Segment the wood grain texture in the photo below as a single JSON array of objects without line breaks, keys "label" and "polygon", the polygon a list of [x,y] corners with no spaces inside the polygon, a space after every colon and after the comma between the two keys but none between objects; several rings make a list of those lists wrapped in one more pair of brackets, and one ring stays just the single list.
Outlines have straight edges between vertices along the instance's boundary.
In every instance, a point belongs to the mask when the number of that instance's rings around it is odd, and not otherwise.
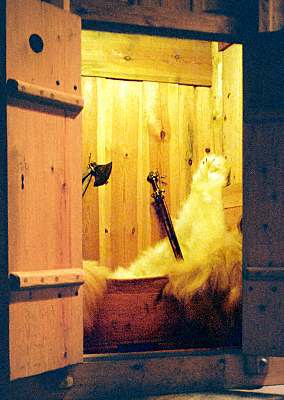
[{"label": "wood grain texture", "polygon": [[[284,315],[284,307],[283,294],[284,290],[283,273],[282,279],[272,280],[263,279],[257,280],[252,280],[246,279],[244,286],[243,325],[243,351],[252,355],[259,355],[260,351],[263,356],[284,356],[284,341],[283,343],[284,331],[283,323]],[[269,326],[269,334],[266,333]]]},{"label": "wood grain texture", "polygon": [[[191,87],[159,83],[111,80],[102,78],[92,78],[95,83],[91,86],[97,88],[97,104],[92,105],[97,111],[96,133],[90,133],[88,141],[93,144],[97,141],[98,162],[103,163],[113,160],[113,170],[108,184],[104,187],[98,188],[98,208],[92,210],[88,204],[84,212],[84,227],[99,220],[99,249],[94,247],[93,238],[88,235],[86,227],[83,242],[86,255],[96,259],[100,256],[100,263],[114,266],[118,264],[128,264],[142,250],[161,237],[161,232],[155,211],[151,205],[151,188],[146,179],[150,171],[158,169],[161,175],[166,176],[166,199],[174,218],[182,201],[188,195],[191,168],[188,162],[191,156],[189,131],[193,132],[195,110],[189,107],[194,103],[194,89]],[[85,149],[85,158],[90,150]]]},{"label": "wood grain texture", "polygon": [[[8,185],[9,204],[8,208],[9,238],[9,271],[31,280],[33,284],[37,285],[34,273],[48,280],[57,270],[66,277],[72,268],[81,268],[82,259],[81,240],[81,116],[70,115],[63,109],[52,104],[47,105],[37,101],[15,97],[9,103],[7,110],[8,146]],[[24,87],[33,94],[43,90],[61,100],[80,98],[80,19],[52,5],[36,0],[30,0],[24,4],[18,0],[10,0],[7,5],[7,78],[12,78],[19,82],[25,82]],[[76,295],[78,288],[59,288],[55,293],[53,289],[26,290],[11,294],[9,335],[10,335],[10,370],[12,379],[36,374],[49,370],[63,367],[81,360],[82,352],[82,320],[81,297]],[[34,52],[29,44],[32,33],[41,36],[43,43],[42,51]]]},{"label": "wood grain texture", "polygon": [[211,74],[212,68],[210,43],[203,41],[193,41],[181,39],[156,37],[154,41],[152,36],[133,34],[115,34],[107,32],[99,32],[86,30],[82,32],[82,74],[86,76],[91,76],[115,78],[161,82],[170,82],[188,84],[202,86],[211,86]]},{"label": "wood grain texture", "polygon": [[[189,193],[191,177],[204,155],[211,153],[223,154],[228,157],[232,163],[233,183],[226,192],[225,207],[229,227],[235,227],[241,217],[242,198],[241,179],[241,158],[235,155],[242,152],[234,146],[241,146],[242,141],[241,120],[241,91],[234,90],[233,98],[238,101],[230,109],[231,126],[226,128],[226,137],[223,128],[223,112],[224,106],[223,95],[233,84],[233,79],[229,74],[230,65],[223,66],[223,53],[219,53],[217,43],[214,52],[212,78],[214,82],[212,88],[168,83],[83,77],[84,96],[87,107],[84,111],[84,144],[83,156],[85,165],[90,152],[97,152],[97,162],[104,164],[113,160],[113,170],[108,185],[90,190],[89,197],[84,197],[83,214],[84,234],[83,238],[84,258],[99,260],[99,264],[111,266],[128,265],[142,251],[165,235],[157,219],[157,215],[151,203],[151,189],[146,179],[151,170],[158,171],[165,179],[166,199],[172,218],[175,218],[182,203]],[[240,63],[241,52],[235,52],[229,59],[232,64],[234,57],[238,57],[236,63]],[[239,90],[241,79],[235,71],[236,86]],[[231,130],[236,126],[237,130],[232,135]]]},{"label": "wood grain texture", "polygon": [[70,287],[69,288],[53,289],[37,289],[32,291],[28,290],[20,292],[13,292],[11,295],[10,310],[10,360],[11,380],[38,374],[47,371],[65,367],[66,366],[78,362],[82,356],[82,317],[81,296],[76,295],[78,289]]},{"label": "wood grain texture", "polygon": [[259,31],[264,32],[270,31],[270,32],[274,31],[278,31],[282,29],[284,25],[284,0],[259,0]]},{"label": "wood grain texture", "polygon": [[[97,106],[97,89],[96,80],[89,78],[82,78],[82,90],[84,98],[84,109],[82,117],[82,126],[84,134],[82,136],[82,142],[83,146],[82,155],[82,169],[85,173],[89,162],[97,161],[97,155],[100,151],[97,148]],[[99,193],[103,188],[98,189],[98,188],[89,187],[82,200],[83,226],[83,238],[89,237],[88,243],[85,239],[82,242],[83,255],[85,259],[92,259],[94,254],[98,254],[99,244],[99,224],[93,219],[94,215],[98,215],[98,200]],[[102,153],[100,156],[100,160],[102,160]]]},{"label": "wood grain texture", "polygon": [[282,133],[283,129],[283,124],[276,121],[257,121],[245,125],[244,133],[245,135],[245,188],[249,188],[244,193],[244,201],[246,205],[246,209],[244,223],[246,227],[244,235],[246,245],[244,249],[244,255],[245,265],[253,267],[259,266],[266,267],[283,267],[284,253],[284,243],[283,220],[284,212],[283,208],[284,200],[283,179],[284,167],[282,153],[283,155],[284,142]]},{"label": "wood grain texture", "polygon": [[167,6],[162,7],[155,4],[149,5],[148,0],[146,5],[131,5],[114,2],[116,3],[109,2],[102,4],[97,4],[89,0],[71,0],[72,10],[80,15],[85,21],[94,21],[111,22],[125,24],[136,25],[146,27],[180,29],[190,31],[212,33],[232,34],[238,32],[238,26],[237,21],[233,18],[220,15],[216,15],[200,12],[199,9],[194,12],[184,10],[184,1],[176,3],[169,9],[170,2],[167,1]]},{"label": "wood grain texture", "polygon": [[242,141],[243,143],[242,133],[243,125],[242,127],[243,116],[242,103],[243,99],[242,94],[242,46],[234,44],[222,52],[223,58],[223,111],[224,115],[223,130],[223,146],[224,154],[226,155],[232,166],[231,173],[231,184],[242,183]]},{"label": "wood grain texture", "polygon": [[224,150],[223,147],[223,83],[223,54],[219,50],[219,43],[215,42],[211,42],[212,60],[212,85],[211,89],[212,97],[212,116],[213,120],[212,125],[212,131],[214,143],[214,147],[213,151],[218,154],[222,154]]},{"label": "wood grain texture", "polygon": [[106,353],[119,351],[119,349],[135,347],[152,344],[160,347],[174,343],[181,327],[179,323],[182,318],[182,310],[177,302],[172,298],[163,297],[160,301],[156,301],[168,280],[164,277],[155,278],[126,280],[108,280],[106,292],[98,312],[97,318],[92,331],[85,336],[84,344],[85,352],[89,354],[96,353]]},{"label": "wood grain texture", "polygon": [[[243,330],[243,341],[244,349],[249,353],[254,354],[279,355],[284,354],[283,332],[283,321],[284,315],[283,294],[284,236],[283,232],[284,200],[283,180],[284,174],[283,152],[284,146],[283,133],[283,108],[282,93],[279,89],[283,78],[283,71],[279,69],[283,55],[279,46],[279,37],[277,33],[271,33],[266,37],[245,48],[244,58],[246,85],[244,104],[249,112],[248,119],[244,125],[244,263],[246,276],[244,295]],[[250,324],[253,318],[254,324]]]},{"label": "wood grain texture", "polygon": [[[3,387],[4,394],[9,383],[9,288],[7,287],[8,267],[8,254],[9,250],[8,239],[8,174],[7,151],[8,147],[7,140],[7,127],[6,98],[2,94],[0,101],[0,188],[0,219],[1,223],[0,236],[0,252],[1,256],[0,261],[0,312],[1,318],[0,341],[0,366],[0,387]],[[5,93],[6,77],[6,2],[0,2],[0,89],[1,93]]]},{"label": "wood grain texture", "polygon": [[[29,83],[72,94],[78,94],[80,87],[80,53],[76,49],[80,49],[80,20],[76,15],[68,14],[60,9],[43,2],[35,0],[29,0],[29,10],[27,13],[27,3],[17,0],[12,0],[8,2],[8,8],[9,20],[7,32],[7,42],[14,45],[7,47],[7,79],[12,78],[25,81]],[[32,50],[29,43],[29,39],[32,34],[36,34],[40,36],[43,41],[43,50],[37,53]],[[72,73],[65,74],[66,69],[71,68],[70,63],[70,59],[72,59]],[[62,50],[68,42],[69,51]],[[21,60],[12,64],[12,60]],[[18,10],[14,13],[12,10]],[[37,14],[37,18],[33,17]],[[66,20],[68,15],[68,23]]]},{"label": "wood grain texture", "polygon": [[[9,205],[9,223],[12,228],[9,232],[10,244],[10,268],[14,271],[24,268],[34,270],[35,265],[39,268],[53,268],[72,265],[73,232],[71,234],[71,225],[75,225],[73,231],[77,231],[76,239],[79,243],[80,231],[80,202],[80,173],[76,165],[81,164],[80,155],[80,115],[76,118],[65,118],[65,110],[57,110],[25,100],[14,100],[13,104],[8,106],[8,121],[9,139],[8,143],[9,163],[9,195],[12,200]],[[66,97],[80,96],[80,55],[74,56],[71,71],[67,59],[67,49],[80,48],[80,41],[76,33],[80,28],[78,17],[69,15],[59,9],[37,1],[31,0],[31,13],[24,13],[21,2],[14,0],[9,3],[8,14],[10,27],[20,15],[25,14],[22,24],[24,29],[18,31],[8,27],[7,38],[14,45],[8,47],[7,62],[8,74],[12,72],[15,79],[22,77],[28,88],[44,87],[49,91],[55,90],[61,96]],[[47,40],[42,53],[33,53],[28,44],[30,32],[38,32]],[[61,79],[58,86],[53,79],[54,75],[66,73],[66,81]],[[47,25],[53,17],[54,29],[46,36]],[[61,36],[62,24],[67,16],[65,36]],[[52,74],[47,66],[46,56],[52,60]],[[18,135],[20,131],[26,132],[26,136]],[[81,263],[76,260],[74,268]],[[37,26],[39,20],[45,22]],[[21,62],[15,63],[15,57]],[[32,18],[32,13],[38,17]]]},{"label": "wood grain texture", "polygon": [[18,81],[20,80],[9,79],[7,82],[7,88],[9,97],[14,98],[26,99],[32,102],[36,102],[37,104],[41,104],[50,105],[54,107],[58,107],[63,108],[67,113],[68,111],[78,113],[82,110],[83,106],[83,102],[82,98],[73,94],[66,94],[66,93],[36,85],[31,84],[28,82]]}]

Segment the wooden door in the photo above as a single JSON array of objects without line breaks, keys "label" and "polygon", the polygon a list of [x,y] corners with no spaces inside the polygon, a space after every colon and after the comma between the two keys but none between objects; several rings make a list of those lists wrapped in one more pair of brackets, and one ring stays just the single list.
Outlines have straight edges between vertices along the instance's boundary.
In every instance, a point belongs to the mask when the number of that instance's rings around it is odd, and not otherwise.
[{"label": "wooden door", "polygon": [[39,0],[7,0],[7,62],[6,66],[8,99],[7,110],[8,190],[8,251],[10,282],[11,286],[9,320],[10,375],[12,380],[60,368],[79,362],[82,357],[82,314],[80,286],[83,281],[81,262],[81,127],[80,112],[83,104],[80,94],[80,41],[81,21],[79,17]]},{"label": "wooden door", "polygon": [[284,36],[282,32],[260,34],[244,46],[244,108],[245,112],[244,137],[244,263],[245,270],[244,283],[243,330],[243,351],[248,354],[263,356],[284,356],[284,156],[284,97],[283,93],[284,75],[283,65],[284,61]]}]

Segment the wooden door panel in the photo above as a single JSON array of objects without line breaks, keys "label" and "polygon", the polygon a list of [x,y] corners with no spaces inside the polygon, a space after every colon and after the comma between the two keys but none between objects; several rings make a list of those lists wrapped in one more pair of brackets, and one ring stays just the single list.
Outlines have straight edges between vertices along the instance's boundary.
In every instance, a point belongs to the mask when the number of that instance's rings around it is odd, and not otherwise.
[{"label": "wooden door panel", "polygon": [[80,361],[82,357],[82,299],[78,289],[82,282],[81,247],[81,121],[80,112],[83,103],[80,94],[80,41],[81,23],[80,18],[47,3],[36,0],[25,2],[18,0],[8,0],[7,5],[7,79],[8,95],[7,118],[8,146],[8,190],[9,204],[8,211],[9,263],[10,281],[18,283],[12,286],[10,306],[10,367],[11,379],[24,377],[63,367]]},{"label": "wooden door panel", "polygon": [[243,318],[243,349],[246,354],[284,356],[284,288],[283,284],[284,280],[284,166],[283,156],[284,148],[284,121],[283,94],[280,89],[284,76],[282,65],[283,59],[283,51],[278,52],[276,48],[283,49],[283,34],[260,34],[254,41],[247,44],[244,48],[244,106],[245,115],[244,134],[244,216],[243,220],[244,234],[244,264],[245,270]]}]

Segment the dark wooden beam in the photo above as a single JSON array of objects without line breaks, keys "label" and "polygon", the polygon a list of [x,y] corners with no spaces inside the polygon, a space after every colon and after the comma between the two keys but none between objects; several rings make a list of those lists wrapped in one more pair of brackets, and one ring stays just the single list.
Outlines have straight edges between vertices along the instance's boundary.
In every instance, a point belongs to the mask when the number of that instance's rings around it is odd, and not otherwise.
[{"label": "dark wooden beam", "polygon": [[108,3],[98,6],[93,2],[89,0],[73,0],[71,3],[71,10],[82,16],[83,20],[92,21],[109,22],[119,24],[127,24],[155,28],[164,28],[177,29],[198,32],[202,32],[218,34],[234,34],[238,33],[235,19],[227,16],[204,13],[196,13],[188,11],[164,7],[153,7],[136,5],[132,6],[121,4],[112,4]]}]

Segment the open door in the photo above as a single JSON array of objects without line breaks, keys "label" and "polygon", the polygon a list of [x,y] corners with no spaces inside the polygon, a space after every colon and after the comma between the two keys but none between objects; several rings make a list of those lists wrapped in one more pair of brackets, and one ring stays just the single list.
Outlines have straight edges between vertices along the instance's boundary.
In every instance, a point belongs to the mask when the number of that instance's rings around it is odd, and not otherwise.
[{"label": "open door", "polygon": [[283,69],[284,61],[284,37],[283,32],[274,33],[261,33],[244,46],[244,109],[245,113],[244,136],[244,257],[245,269],[244,274],[243,341],[243,351],[247,354],[263,356],[284,356],[284,196],[284,97],[283,93],[284,75]]},{"label": "open door", "polygon": [[80,114],[83,104],[80,94],[80,41],[81,21],[79,17],[39,0],[7,0],[7,91],[8,95],[7,116],[8,160],[8,213],[9,273],[11,289],[9,319],[10,374],[12,380],[64,367],[82,360],[82,313],[80,287],[84,279],[81,264],[81,127]]}]

